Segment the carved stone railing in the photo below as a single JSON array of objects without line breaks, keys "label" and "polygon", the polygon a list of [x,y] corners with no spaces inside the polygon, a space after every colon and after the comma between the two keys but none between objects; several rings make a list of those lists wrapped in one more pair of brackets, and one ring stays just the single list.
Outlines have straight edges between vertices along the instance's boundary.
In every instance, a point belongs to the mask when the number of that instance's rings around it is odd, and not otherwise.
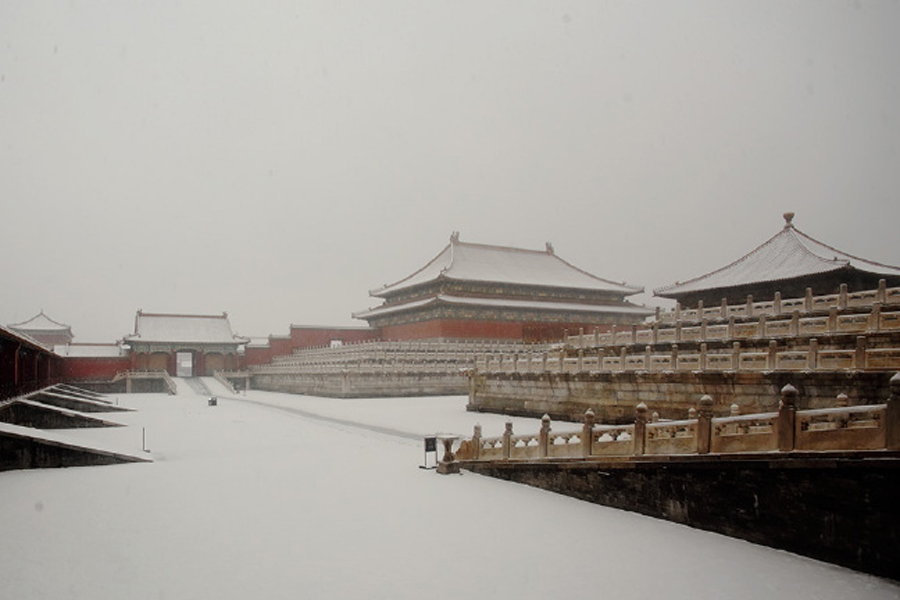
[{"label": "carved stone railing", "polygon": [[855,370],[900,370],[900,347],[870,348],[868,336],[857,336],[855,349],[820,349],[817,338],[806,339],[807,345],[789,349],[779,349],[777,342],[771,339],[766,350],[744,348],[737,340],[726,350],[709,351],[706,343],[699,344],[699,351],[684,351],[674,344],[666,353],[653,353],[650,345],[646,346],[643,353],[629,353],[622,347],[618,356],[606,356],[579,348],[577,356],[573,357],[560,350],[522,356],[515,354],[507,356],[500,354],[477,357],[474,366],[479,373],[579,373],[632,371],[653,372],[734,371],[818,371]]},{"label": "carved stone railing", "polygon": [[582,348],[645,344],[741,340],[757,338],[781,338],[811,336],[826,334],[868,333],[900,330],[900,288],[886,288],[883,279],[879,289],[848,293],[844,284],[840,294],[814,297],[809,290],[805,298],[782,301],[777,293],[775,302],[753,303],[751,297],[745,304],[733,305],[723,304],[719,307],[684,310],[677,306],[675,310],[659,313],[656,320],[651,323],[620,328],[613,326],[611,331],[587,333],[583,331],[566,337],[565,344],[571,348]]},{"label": "carved stone railing", "polygon": [[517,342],[495,341],[455,341],[422,340],[405,342],[389,341],[367,341],[334,347],[324,347],[295,350],[291,355],[275,357],[271,364],[255,366],[251,368],[253,374],[334,374],[353,373],[371,375],[383,374],[390,375],[411,373],[453,375],[459,375],[462,371],[472,369],[478,356],[490,356],[502,353],[522,352],[535,346]]},{"label": "carved stone railing", "polygon": [[168,393],[171,395],[177,394],[177,384],[165,370],[153,370],[151,371],[127,371],[119,372],[114,376],[112,381],[126,380],[126,392],[131,393],[131,381],[138,379],[161,379]]},{"label": "carved stone railing", "polygon": [[705,308],[701,301],[696,309],[684,309],[677,303],[673,310],[658,313],[659,322],[700,321],[704,319],[727,319],[732,316],[743,317],[774,316],[791,313],[796,310],[802,312],[827,311],[832,308],[840,310],[852,308],[869,308],[878,303],[882,305],[900,305],[900,288],[887,288],[885,281],[881,280],[877,289],[849,293],[847,284],[841,284],[839,293],[819,296],[813,296],[811,289],[807,288],[806,295],[800,298],[782,299],[781,294],[777,291],[772,301],[754,302],[752,296],[748,296],[747,301],[737,304],[728,304],[724,299],[720,305]]},{"label": "carved stone railing", "polygon": [[[509,421],[502,436],[483,439],[480,425],[476,425],[473,438],[462,441],[456,456],[458,460],[469,461],[563,459],[569,458],[586,459],[609,456],[710,454],[810,451],[900,450],[900,372],[890,379],[890,397],[886,404],[807,410],[797,410],[798,392],[791,384],[782,388],[779,412],[713,417],[713,399],[709,396],[701,397],[699,410],[692,409],[688,419],[675,421],[657,421],[643,402],[637,405],[634,425],[596,425],[593,411],[587,410],[581,430],[552,432],[550,416],[544,415],[539,433],[531,435],[515,435]],[[730,412],[738,412],[735,404]]]}]

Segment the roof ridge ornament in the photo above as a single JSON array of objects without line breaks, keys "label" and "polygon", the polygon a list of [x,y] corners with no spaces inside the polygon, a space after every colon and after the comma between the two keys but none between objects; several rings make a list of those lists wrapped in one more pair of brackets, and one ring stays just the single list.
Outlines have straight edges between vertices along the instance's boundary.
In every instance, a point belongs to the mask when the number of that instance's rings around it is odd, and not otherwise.
[{"label": "roof ridge ornament", "polygon": [[453,231],[451,234],[450,239],[451,243],[458,243],[460,235],[459,231]]},{"label": "roof ridge ornament", "polygon": [[548,242],[545,243],[546,252],[549,254],[554,255],[555,253],[554,247],[553,247],[552,243],[548,241]]},{"label": "roof ridge ornament", "polygon": [[796,213],[792,212],[786,212],[782,215],[785,221],[785,229],[793,228],[792,221]]}]

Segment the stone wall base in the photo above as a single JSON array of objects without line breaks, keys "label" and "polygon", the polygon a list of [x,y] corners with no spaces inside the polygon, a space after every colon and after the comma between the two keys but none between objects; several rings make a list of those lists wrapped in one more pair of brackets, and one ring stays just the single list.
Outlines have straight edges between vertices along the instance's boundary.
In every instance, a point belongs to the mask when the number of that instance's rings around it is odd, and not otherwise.
[{"label": "stone wall base", "polygon": [[889,578],[900,579],[900,489],[900,452],[874,452],[866,453],[792,453],[784,458],[769,455],[684,457],[670,456],[663,460],[638,457],[604,461],[462,462],[462,467],[473,472],[530,485],[607,506],[619,508],[774,547]]},{"label": "stone wall base", "polygon": [[251,389],[340,398],[395,397],[459,395],[468,394],[468,379],[462,375],[407,374],[399,375],[380,375],[341,373],[333,374],[303,375],[289,374],[256,374],[251,377]]},{"label": "stone wall base", "polygon": [[737,404],[741,414],[777,411],[781,388],[789,383],[799,390],[799,409],[834,407],[838,394],[847,394],[849,405],[885,403],[889,395],[889,381],[893,373],[856,371],[811,372],[775,371],[770,372],[668,372],[560,373],[508,373],[477,374],[473,377],[468,408],[473,411],[499,413],[540,418],[547,413],[555,420],[581,421],[586,410],[593,409],[598,422],[613,423],[634,422],[634,406],[643,401],[651,412],[658,412],[663,419],[684,419],[690,407],[696,408],[701,397],[707,393],[713,397],[715,415],[728,415],[731,404]]}]

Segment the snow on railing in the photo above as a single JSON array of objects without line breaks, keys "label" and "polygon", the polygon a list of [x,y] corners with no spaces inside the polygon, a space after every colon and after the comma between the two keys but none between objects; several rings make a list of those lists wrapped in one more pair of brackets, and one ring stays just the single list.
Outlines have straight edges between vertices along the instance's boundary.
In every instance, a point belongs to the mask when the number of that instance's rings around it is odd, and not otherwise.
[{"label": "snow on railing", "polygon": [[[848,293],[846,284],[842,284],[840,294],[813,297],[809,289],[805,298],[782,300],[777,292],[774,301],[754,303],[751,296],[744,304],[728,305],[723,301],[722,306],[710,308],[683,309],[678,306],[672,311],[660,312],[656,320],[651,323],[620,328],[614,325],[609,331],[582,332],[565,337],[567,346],[577,348],[740,339],[763,337],[792,337],[831,333],[865,333],[900,329],[900,288],[886,288],[882,279],[878,289]],[[840,313],[849,309],[853,311],[847,314]],[[894,309],[884,312],[886,307]]]},{"label": "snow on railing", "polygon": [[335,374],[350,373],[387,375],[409,373],[440,374],[460,376],[462,372],[473,369],[479,356],[493,356],[502,353],[521,352],[534,346],[520,342],[490,341],[455,341],[422,340],[405,342],[389,341],[369,341],[341,346],[296,350],[292,355],[276,357],[270,364],[251,367],[253,374]]},{"label": "snow on railing", "polygon": [[474,362],[475,371],[480,374],[549,373],[653,372],[752,371],[771,371],[891,370],[900,369],[900,348],[868,348],[867,336],[857,336],[855,348],[820,349],[817,338],[808,339],[806,346],[793,347],[789,350],[779,348],[777,341],[771,339],[766,349],[747,349],[738,341],[733,342],[730,348],[710,350],[705,342],[699,344],[699,350],[682,350],[675,344],[665,353],[654,352],[649,344],[642,352],[628,353],[623,346],[617,356],[606,356],[602,348],[596,351],[579,349],[576,357],[568,356],[562,351],[532,353],[522,356],[515,354],[478,357]]},{"label": "snow on railing", "polygon": [[[900,450],[900,372],[890,380],[891,393],[887,403],[883,404],[797,411],[798,391],[789,384],[782,388],[779,412],[739,415],[736,404],[731,407],[731,416],[713,417],[713,399],[708,395],[701,398],[698,409],[692,409],[688,419],[675,421],[658,421],[656,414],[648,416],[648,407],[643,403],[637,404],[634,423],[629,425],[599,425],[594,422],[594,412],[587,410],[581,430],[552,432],[550,416],[544,415],[539,433],[516,436],[511,422],[507,422],[503,436],[484,438],[480,424],[475,426],[473,437],[462,441],[455,455],[456,459],[464,461],[528,460],[576,458],[581,460],[609,456],[710,454],[810,451]],[[846,396],[840,396],[837,404],[846,403]]]},{"label": "snow on railing", "polygon": [[134,371],[133,370],[118,372],[112,379],[113,382],[126,379],[126,393],[131,393],[131,380],[140,379],[160,379],[162,380],[167,392],[171,395],[177,394],[177,385],[166,370]]}]

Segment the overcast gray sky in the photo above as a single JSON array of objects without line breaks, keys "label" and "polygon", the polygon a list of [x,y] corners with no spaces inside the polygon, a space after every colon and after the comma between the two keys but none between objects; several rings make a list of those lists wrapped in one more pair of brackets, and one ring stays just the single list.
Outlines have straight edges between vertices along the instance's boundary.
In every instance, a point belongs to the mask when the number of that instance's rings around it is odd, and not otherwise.
[{"label": "overcast gray sky", "polygon": [[77,341],[112,341],[132,331],[135,310],[200,313],[228,311],[237,334],[286,334],[290,324],[363,325],[349,314],[377,304],[367,290],[406,276],[437,254],[455,229],[467,241],[540,249],[551,240],[560,256],[597,276],[644,285],[648,290],[707,272],[741,256],[782,228],[782,212],[795,210],[797,228],[852,254],[900,265],[900,152],[900,2],[828,1],[454,1],[42,2],[6,0],[0,4],[0,290],[0,324],[21,322],[41,310],[73,327]]}]

